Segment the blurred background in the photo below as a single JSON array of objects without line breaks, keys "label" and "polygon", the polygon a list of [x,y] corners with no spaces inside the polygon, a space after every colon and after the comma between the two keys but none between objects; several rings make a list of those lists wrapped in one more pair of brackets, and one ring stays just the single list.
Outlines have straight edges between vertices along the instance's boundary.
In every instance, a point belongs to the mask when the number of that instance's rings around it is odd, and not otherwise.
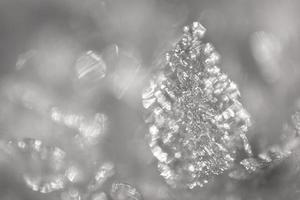
[{"label": "blurred background", "polygon": [[[184,199],[227,200],[300,199],[299,158],[297,152],[266,176],[247,181],[237,181],[229,179],[226,175],[217,178],[206,187],[191,191],[170,189],[157,172],[156,163],[144,139],[147,129],[144,125],[141,101],[141,92],[150,77],[156,61],[164,50],[169,49],[182,33],[182,27],[198,19],[207,29],[206,40],[211,42],[222,56],[221,69],[238,85],[242,95],[242,102],[251,115],[254,122],[249,134],[249,140],[256,154],[272,145],[280,143],[285,136],[285,128],[289,123],[291,114],[300,107],[299,91],[300,75],[300,31],[299,12],[300,2],[296,0],[228,0],[224,1],[212,0],[50,0],[46,1],[34,0],[0,0],[0,119],[1,141],[13,139],[35,138],[50,146],[57,146],[69,154],[68,163],[77,163],[82,173],[82,181],[75,184],[78,191],[84,193],[84,185],[93,174],[90,163],[109,161],[114,163],[115,171],[113,180],[109,180],[99,189],[107,194],[107,199],[119,199],[109,192],[110,181],[117,180],[128,183],[138,189],[145,199]],[[7,146],[1,142],[0,169],[0,199],[64,199],[76,199],[71,196],[65,197],[56,191],[45,194],[32,191],[18,174],[31,166],[30,159],[9,159],[16,154],[8,153]],[[97,113],[101,113],[105,118],[101,138],[97,144],[85,144],[75,132],[81,129],[67,122],[66,116],[83,116],[90,119]],[[54,106],[63,110],[56,119],[52,110]],[[84,67],[91,62],[95,62],[93,70]]]}]

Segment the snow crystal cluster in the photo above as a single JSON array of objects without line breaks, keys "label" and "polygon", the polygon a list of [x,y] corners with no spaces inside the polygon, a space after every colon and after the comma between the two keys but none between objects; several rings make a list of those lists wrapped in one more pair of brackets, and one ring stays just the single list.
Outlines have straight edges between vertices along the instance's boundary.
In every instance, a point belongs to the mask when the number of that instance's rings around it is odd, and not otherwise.
[{"label": "snow crystal cluster", "polygon": [[220,56],[211,44],[203,42],[203,38],[206,30],[200,23],[195,22],[190,26],[184,27],[184,32],[181,38],[170,51],[166,52],[157,67],[159,68],[151,80],[149,85],[142,94],[143,104],[147,114],[145,120],[149,127],[149,132],[147,136],[148,141],[153,154],[158,160],[158,169],[168,184],[174,187],[193,188],[197,186],[201,187],[215,176],[221,174],[233,166],[236,156],[237,151],[242,144],[245,151],[250,155],[252,154],[251,149],[245,134],[251,124],[250,116],[243,106],[240,101],[240,93],[235,83],[229,79],[227,75],[222,72],[219,67]]}]

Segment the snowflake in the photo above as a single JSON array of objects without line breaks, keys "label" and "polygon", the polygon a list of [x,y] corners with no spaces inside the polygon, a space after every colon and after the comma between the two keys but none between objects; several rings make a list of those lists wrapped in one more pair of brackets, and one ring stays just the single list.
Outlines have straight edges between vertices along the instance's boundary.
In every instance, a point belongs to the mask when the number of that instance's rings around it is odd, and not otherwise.
[{"label": "snowflake", "polygon": [[211,44],[202,42],[206,30],[200,23],[195,22],[190,26],[184,27],[184,32],[179,42],[175,44],[174,48],[167,52],[158,66],[158,71],[150,81],[149,85],[142,94],[143,105],[147,112],[145,120],[149,127],[149,132],[147,136],[152,153],[158,159],[158,168],[161,174],[165,179],[167,183],[174,187],[187,187],[192,189],[197,186],[201,187],[208,182],[213,177],[221,174],[232,167],[234,163],[237,149],[243,141],[245,150],[248,154],[252,154],[250,146],[245,135],[248,129],[251,124],[249,115],[240,102],[240,93],[235,83],[230,80],[218,67],[220,56]]}]

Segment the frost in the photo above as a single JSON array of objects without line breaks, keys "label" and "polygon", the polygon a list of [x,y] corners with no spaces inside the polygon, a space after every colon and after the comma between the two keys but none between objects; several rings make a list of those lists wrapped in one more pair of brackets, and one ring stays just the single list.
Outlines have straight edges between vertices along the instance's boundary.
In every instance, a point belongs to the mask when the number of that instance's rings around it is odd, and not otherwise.
[{"label": "frost", "polygon": [[296,135],[299,135],[300,133],[300,112],[298,111],[294,113],[291,118],[293,119],[291,119],[292,121],[292,125],[296,132]]},{"label": "frost", "polygon": [[106,76],[106,71],[107,69],[106,64],[100,55],[92,51],[88,51],[82,55],[78,58],[76,62],[75,67],[77,78],[79,80],[85,82],[95,82],[99,80],[100,80]]},{"label": "frost", "polygon": [[103,192],[98,193],[93,195],[92,196],[90,200],[107,200],[108,199],[106,194]]},{"label": "frost", "polygon": [[78,189],[74,188],[69,188],[68,190],[63,192],[61,195],[61,200],[82,200],[82,196],[81,198],[82,194],[81,194]]},{"label": "frost", "polygon": [[[42,141],[29,138],[21,140],[12,140],[8,143],[14,150],[13,158],[21,158],[22,165],[23,167],[21,173],[24,180],[27,186],[34,191],[37,191],[41,193],[48,193],[60,190],[64,188],[66,183],[65,173],[66,161],[66,153],[61,149],[57,147],[53,147],[45,145]],[[16,162],[20,162],[18,159]]]},{"label": "frost", "polygon": [[16,69],[19,70],[23,69],[25,66],[36,54],[37,53],[36,50],[30,50],[26,52],[19,55],[16,63]]},{"label": "frost", "polygon": [[275,168],[282,163],[294,153],[296,149],[299,145],[299,138],[298,140],[299,132],[299,121],[300,117],[299,115],[299,111],[296,111],[291,117],[290,123],[286,123],[283,129],[282,138],[281,142],[279,144],[272,146],[268,148],[257,156],[254,156],[244,159],[240,162],[240,166],[237,166],[234,170],[229,173],[229,176],[234,179],[240,180],[251,179],[258,176],[262,175],[270,171]]},{"label": "frost", "polygon": [[101,113],[96,113],[93,117],[87,116],[81,115],[83,114],[70,113],[63,111],[57,107],[53,107],[50,112],[50,116],[53,121],[57,123],[61,124],[69,128],[75,129],[80,133],[76,137],[78,141],[83,141],[89,144],[97,143],[97,138],[105,133],[106,129],[107,121],[107,116]]},{"label": "frost", "polygon": [[282,46],[281,42],[278,38],[271,34],[263,31],[261,31],[253,34],[251,38],[251,43],[252,53],[254,57],[258,64],[259,70],[260,70],[263,77],[267,82],[271,83],[279,80],[280,77],[282,72],[280,68],[280,62],[282,51]]},{"label": "frost", "polygon": [[75,183],[79,182],[82,178],[83,175],[82,174],[81,168],[80,170],[77,166],[72,165],[66,170],[65,175],[67,178],[71,183]]},{"label": "frost", "polygon": [[116,182],[112,184],[111,191],[111,196],[113,199],[114,200],[141,200],[143,199],[141,193],[134,187],[128,184],[119,182]]},{"label": "frost", "polygon": [[107,77],[109,79],[109,83],[112,91],[116,97],[120,99],[124,97],[126,93],[132,94],[132,93],[136,92],[136,84],[139,83],[141,67],[140,61],[133,52],[125,48],[121,48],[117,45],[111,45],[106,47],[102,53],[104,59],[107,63],[109,69],[109,73]]},{"label": "frost", "polygon": [[89,190],[93,191],[98,189],[101,188],[106,181],[115,174],[115,171],[114,164],[110,162],[105,162],[107,163],[102,164],[98,169],[95,174],[92,181],[91,182],[88,187]]},{"label": "frost", "polygon": [[201,187],[214,177],[231,168],[234,164],[236,152],[240,145],[237,143],[243,143],[246,152],[252,156],[252,151],[247,139],[246,133],[251,123],[250,116],[243,106],[240,101],[240,93],[235,83],[230,80],[217,66],[220,61],[220,56],[211,44],[202,42],[202,39],[205,33],[205,29],[199,22],[194,22],[191,26],[185,27],[183,36],[173,49],[166,53],[158,67],[158,71],[150,81],[149,85],[144,91],[142,95],[143,105],[147,112],[145,121],[149,126],[149,133],[147,136],[153,155],[158,159],[158,168],[160,173],[171,186],[193,188],[197,186]]},{"label": "frost", "polygon": [[258,157],[253,157],[244,159],[240,162],[241,166],[231,172],[230,172],[229,176],[234,179],[241,180],[250,179],[256,176],[261,175],[273,169],[280,164],[287,158],[290,156],[291,152],[284,149],[284,148],[277,146],[273,146],[264,152],[259,154]]}]

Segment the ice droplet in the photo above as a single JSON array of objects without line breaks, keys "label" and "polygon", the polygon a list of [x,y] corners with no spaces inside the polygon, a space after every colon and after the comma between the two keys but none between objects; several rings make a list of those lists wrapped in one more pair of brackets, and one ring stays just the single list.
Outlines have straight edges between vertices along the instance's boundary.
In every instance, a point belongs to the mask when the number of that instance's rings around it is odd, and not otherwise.
[{"label": "ice droplet", "polygon": [[111,191],[111,196],[113,199],[114,200],[141,200],[143,199],[141,193],[134,187],[126,183],[116,182],[112,184]]},{"label": "ice droplet", "polygon": [[143,106],[147,110],[147,114],[145,122],[149,125],[149,134],[148,132],[149,143],[152,153],[158,160],[158,168],[160,173],[165,179],[167,183],[174,187],[181,187],[192,188],[205,185],[211,179],[215,176],[223,173],[234,165],[236,153],[240,145],[236,143],[236,138],[240,138],[240,141],[243,141],[245,150],[249,155],[252,155],[252,151],[247,139],[246,134],[248,128],[251,124],[250,115],[239,101],[240,93],[235,83],[229,79],[227,75],[222,72],[218,66],[220,56],[210,43],[203,43],[202,38],[205,33],[205,29],[200,23],[196,22],[189,26],[185,27],[183,35],[179,41],[172,49],[167,52],[167,56],[162,56],[162,60],[157,72],[150,81],[149,85],[144,91],[142,95]]}]

